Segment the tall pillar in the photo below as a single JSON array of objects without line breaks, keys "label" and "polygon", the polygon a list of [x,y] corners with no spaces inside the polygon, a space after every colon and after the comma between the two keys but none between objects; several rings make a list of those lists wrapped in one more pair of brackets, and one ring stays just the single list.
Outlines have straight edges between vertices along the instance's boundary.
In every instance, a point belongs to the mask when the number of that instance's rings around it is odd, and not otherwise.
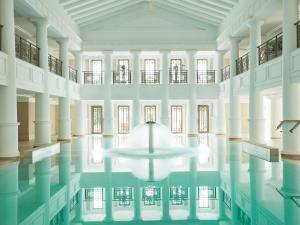
[{"label": "tall pillar", "polygon": [[131,50],[133,57],[133,76],[132,80],[133,82],[132,84],[135,90],[135,95],[133,101],[133,127],[134,127],[138,126],[141,122],[141,118],[140,117],[141,113],[140,102],[140,95],[139,86],[140,88],[139,82],[140,72],[139,65],[139,61],[140,51],[136,50],[132,51]]},{"label": "tall pillar", "polygon": [[282,119],[282,98],[278,95],[273,95],[271,96],[270,97],[270,138],[272,139],[276,139],[281,138],[281,134],[279,130],[276,129],[276,128]]},{"label": "tall pillar", "polygon": [[48,158],[43,160],[36,163],[35,166],[36,190],[35,188],[36,194],[36,198],[38,203],[46,205],[45,206],[45,219],[46,223],[44,224],[49,224],[50,220],[49,218],[49,214],[50,208],[49,209],[50,192],[51,172],[51,158]]},{"label": "tall pillar", "polygon": [[196,85],[196,78],[195,59],[195,55],[197,51],[195,50],[187,50],[188,60],[188,68],[189,70],[188,74],[188,78],[190,86],[189,87],[189,116],[188,131],[189,141],[196,142],[198,133],[197,130],[197,112],[196,93],[195,87]]},{"label": "tall pillar", "polygon": [[106,94],[104,100],[104,122],[103,127],[104,125],[103,131],[103,135],[108,136],[112,136],[113,134],[113,123],[112,106],[111,91],[112,71],[112,64],[111,59],[112,51],[103,51],[104,57],[104,84],[106,92]]},{"label": "tall pillar", "polygon": [[40,66],[44,71],[44,93],[36,93],[35,96],[36,101],[35,102],[35,146],[47,144],[51,143],[51,127],[50,104],[49,86],[48,63],[48,27],[49,25],[47,19],[39,19],[35,20],[36,26],[36,33],[37,45],[40,49],[39,54],[39,58]]},{"label": "tall pillar", "polygon": [[238,45],[239,39],[235,38],[236,37],[231,37],[230,40],[230,79],[229,84],[230,82],[229,93],[229,135],[228,133],[229,139],[240,139],[241,137],[241,111],[240,107],[239,96],[236,96],[234,92],[234,78],[236,74],[236,60],[238,57],[238,51],[239,53]]},{"label": "tall pillar", "polygon": [[19,192],[18,185],[18,162],[15,162],[8,165],[2,166],[0,168],[0,203],[1,201],[0,207],[0,211],[1,225],[17,225],[18,223],[18,190]]},{"label": "tall pillar", "polygon": [[[84,111],[84,106],[83,101],[79,99],[75,101],[76,114],[76,118],[75,135],[77,136],[81,136],[85,134],[84,125],[85,120],[84,118],[83,109]],[[82,71],[82,60],[81,51],[78,51],[74,52],[76,68],[78,76],[78,83],[81,84],[82,82],[82,75],[81,77]]]},{"label": "tall pillar", "polygon": [[0,157],[19,157],[18,144],[18,133],[17,110],[16,81],[16,73],[15,44],[15,40],[14,7],[14,1],[0,0],[0,22],[3,26],[2,31],[2,51],[7,54],[7,69],[8,85],[5,87],[0,87],[0,104],[6,107],[2,107],[0,111]]},{"label": "tall pillar", "polygon": [[163,50],[161,51],[162,57],[162,68],[161,72],[162,76],[162,84],[164,88],[164,92],[161,103],[161,123],[168,127],[169,127],[169,105],[168,101],[169,95],[168,91],[169,75],[169,66],[168,68],[169,61],[168,57],[170,53],[170,51],[168,50]]},{"label": "tall pillar", "polygon": [[70,106],[69,85],[69,79],[68,58],[68,46],[69,40],[66,38],[64,38],[59,40],[60,48],[60,59],[62,62],[62,75],[66,80],[65,84],[66,86],[66,96],[64,97],[60,97],[59,100],[59,140],[70,140],[71,138],[71,121]]},{"label": "tall pillar", "polygon": [[[300,94],[300,89],[297,84],[291,82],[291,72],[292,67],[291,54],[296,48],[296,29],[294,24],[298,19],[298,0],[290,0],[288,1],[282,1],[283,5],[283,40],[282,63],[282,92],[283,100],[282,104],[283,114],[283,120],[288,120],[299,119],[300,111],[298,104],[295,104],[295,99],[299,98]],[[282,127],[282,148],[283,170],[283,181],[282,192],[286,195],[295,196],[295,195],[299,196],[300,190],[300,165],[299,161],[288,160],[289,157],[300,157],[300,131],[299,127],[292,132],[294,133],[288,132],[294,124],[284,123]],[[299,208],[291,199],[284,199],[284,220],[286,224],[293,225],[299,224],[300,218]]]},{"label": "tall pillar", "polygon": [[[225,106],[224,99],[220,95],[218,99],[217,102],[217,120],[216,125],[217,123],[216,130],[216,134],[219,135],[223,135],[226,133],[225,130]],[[225,51],[217,50],[217,64],[216,79],[216,83],[220,83],[222,79],[222,73],[224,58]]]}]

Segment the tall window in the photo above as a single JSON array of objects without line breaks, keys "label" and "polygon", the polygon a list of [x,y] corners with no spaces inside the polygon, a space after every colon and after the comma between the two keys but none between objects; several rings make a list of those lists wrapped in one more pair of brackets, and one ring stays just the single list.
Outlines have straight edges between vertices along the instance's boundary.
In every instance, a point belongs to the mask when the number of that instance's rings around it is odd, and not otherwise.
[{"label": "tall window", "polygon": [[113,83],[119,82],[117,83],[130,83],[130,79],[129,66],[129,60],[127,59],[122,59],[118,60],[118,76],[114,78],[116,82]]},{"label": "tall window", "polygon": [[156,63],[155,59],[145,59],[144,64],[144,68],[145,70],[142,79],[142,83],[159,83],[159,77],[157,72],[155,71],[156,67]]},{"label": "tall window", "polygon": [[200,71],[207,71],[208,69],[208,60],[206,59],[198,59],[197,62],[197,70]]},{"label": "tall window", "polygon": [[102,106],[92,106],[91,109],[92,116],[91,114],[92,122],[92,133],[94,134],[98,134],[102,133],[102,129],[103,113]]},{"label": "tall window", "polygon": [[199,133],[208,133],[209,131],[209,106],[207,105],[199,105],[198,108],[198,129]]},{"label": "tall window", "polygon": [[171,106],[171,132],[174,133],[182,133],[183,131],[183,107],[179,105],[175,105]]},{"label": "tall window", "polygon": [[149,121],[156,122],[156,106],[154,105],[146,105],[144,108],[144,121],[147,122]]},{"label": "tall window", "polygon": [[129,132],[129,116],[130,118],[129,111],[129,106],[118,106],[118,133],[121,134],[128,134]]}]

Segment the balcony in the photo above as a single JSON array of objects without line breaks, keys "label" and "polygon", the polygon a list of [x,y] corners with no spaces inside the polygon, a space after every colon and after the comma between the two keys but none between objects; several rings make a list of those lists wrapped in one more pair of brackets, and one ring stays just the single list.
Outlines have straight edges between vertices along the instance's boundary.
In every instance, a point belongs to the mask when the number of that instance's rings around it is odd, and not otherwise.
[{"label": "balcony", "polygon": [[282,33],[281,33],[270,39],[258,47],[259,61],[259,65],[260,65],[273,59],[277,57],[282,55]]},{"label": "balcony", "polygon": [[204,71],[198,70],[197,73],[197,84],[214,84],[215,82],[215,70],[202,70]]},{"label": "balcony", "polygon": [[222,82],[230,78],[230,66],[229,65],[225,67],[224,67],[221,72],[221,80]]},{"label": "balcony", "polygon": [[87,71],[85,71],[83,72],[84,76],[84,84],[91,85],[102,85],[104,83],[103,80],[103,73],[101,72]]},{"label": "balcony", "polygon": [[15,45],[16,57],[17,57],[22,60],[34,65],[39,66],[39,48],[34,44],[17,35],[15,35]]},{"label": "balcony", "polygon": [[187,79],[188,71],[186,70],[169,70],[169,83],[172,84],[182,83],[186,83],[188,82]]},{"label": "balcony", "polygon": [[53,56],[49,54],[48,57],[48,61],[49,71],[61,76],[62,76],[62,61]]},{"label": "balcony", "polygon": [[145,71],[141,71],[141,83],[144,84],[159,84],[160,82],[160,71],[158,70],[153,71],[149,71],[143,70]]},{"label": "balcony", "polygon": [[2,31],[3,25],[0,24],[0,52],[2,49]]},{"label": "balcony", "polygon": [[297,48],[300,48],[300,21],[299,21],[295,23],[297,35]]},{"label": "balcony", "polygon": [[123,70],[119,71],[113,71],[113,84],[131,84],[131,71],[129,70]]},{"label": "balcony", "polygon": [[71,67],[69,67],[69,80],[74,81],[76,84],[78,81],[78,71],[75,69]]},{"label": "balcony", "polygon": [[241,74],[249,70],[249,53],[247,53],[236,60],[236,75]]}]

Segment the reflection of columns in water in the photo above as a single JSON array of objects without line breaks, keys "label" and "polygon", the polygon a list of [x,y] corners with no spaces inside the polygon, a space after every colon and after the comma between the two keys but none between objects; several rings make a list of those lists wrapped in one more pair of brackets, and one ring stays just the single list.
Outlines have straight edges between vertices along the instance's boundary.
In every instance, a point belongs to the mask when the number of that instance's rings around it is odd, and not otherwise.
[{"label": "reflection of columns in water", "polygon": [[141,202],[140,195],[141,197],[140,190],[140,184],[139,179],[135,179],[136,181],[135,187],[134,190],[134,218],[135,222],[137,220],[141,220]]},{"label": "reflection of columns in water", "polygon": [[163,215],[162,219],[165,220],[170,220],[169,207],[169,178],[166,178],[162,183],[162,199],[163,211]]},{"label": "reflection of columns in water", "polygon": [[48,158],[43,160],[36,163],[35,166],[36,189],[36,196],[37,202],[45,205],[45,218],[46,224],[49,224],[49,209],[50,191],[51,171],[51,158]]},{"label": "reflection of columns in water", "polygon": [[18,223],[18,164],[17,162],[9,165],[0,167],[0,220],[0,224],[3,225],[17,225]]},{"label": "reflection of columns in water", "polygon": [[59,157],[59,184],[61,185],[65,185],[67,190],[66,197],[66,204],[63,211],[63,216],[64,224],[69,224],[70,218],[69,214],[70,208],[70,188],[71,168],[71,143],[69,142],[63,142],[65,143],[61,143],[61,151]]},{"label": "reflection of columns in water", "polygon": [[196,157],[192,157],[191,159],[190,157],[189,168],[190,172],[189,170],[190,182],[189,180],[190,186],[190,208],[189,219],[193,220],[197,219],[197,180],[197,159]]},{"label": "reflection of columns in water", "polygon": [[[216,140],[217,143],[216,143],[218,155],[218,162],[217,166],[219,175],[219,180],[221,183],[222,176],[223,175],[221,175],[225,168],[225,138],[217,137]],[[222,220],[226,218],[227,217],[225,213],[225,205],[223,201],[222,200],[223,197],[221,188],[219,187],[218,195],[219,203],[219,220]]]},{"label": "reflection of columns in water", "polygon": [[232,208],[231,206],[232,214],[232,219],[231,224],[233,225],[237,225],[239,224],[238,215],[238,207],[236,203],[236,193],[237,189],[236,189],[239,184],[240,180],[241,162],[241,156],[240,143],[232,141],[228,141],[228,146],[230,165],[230,172],[231,194],[231,198]]},{"label": "reflection of columns in water", "polygon": [[[105,207],[106,211],[105,220],[107,222],[109,222],[113,220],[112,203],[112,163],[111,158],[107,157],[105,158],[104,159],[104,164],[105,184]],[[113,146],[113,137],[111,136],[106,136],[108,137],[103,137],[103,141],[102,146],[104,150],[105,151],[109,151]]]}]

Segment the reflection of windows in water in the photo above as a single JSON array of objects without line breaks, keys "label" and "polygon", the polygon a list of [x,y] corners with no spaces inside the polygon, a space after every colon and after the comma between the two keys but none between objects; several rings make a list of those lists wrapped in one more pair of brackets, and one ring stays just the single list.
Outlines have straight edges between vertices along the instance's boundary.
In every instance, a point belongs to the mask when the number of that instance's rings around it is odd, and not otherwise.
[{"label": "reflection of windows in water", "polygon": [[183,205],[188,199],[188,187],[176,186],[177,187],[173,186],[174,187],[170,187],[169,192],[169,200],[170,200],[172,205]]},{"label": "reflection of windows in water", "polygon": [[119,188],[114,188],[113,195],[113,200],[114,202],[118,202],[119,206],[124,206],[122,207],[130,206],[133,199],[133,193],[132,188],[128,187],[117,187]]},{"label": "reflection of windows in water", "polygon": [[94,209],[101,209],[103,208],[103,204],[104,198],[103,199],[104,189],[100,187],[98,188],[91,188],[85,189],[84,194],[84,199],[85,201],[89,201],[89,206]]},{"label": "reflection of windows in water", "polygon": [[161,188],[153,186],[148,186],[150,187],[144,187],[143,189],[142,198],[145,206],[150,206],[155,205],[159,206],[160,205],[161,197]]},{"label": "reflection of windows in water", "polygon": [[231,198],[226,192],[222,191],[222,199],[224,203],[228,208],[229,209],[231,210]]},{"label": "reflection of windows in water", "polygon": [[211,199],[212,200],[216,200],[216,187],[215,187],[202,186],[198,187],[198,202],[199,208],[209,208]]}]

